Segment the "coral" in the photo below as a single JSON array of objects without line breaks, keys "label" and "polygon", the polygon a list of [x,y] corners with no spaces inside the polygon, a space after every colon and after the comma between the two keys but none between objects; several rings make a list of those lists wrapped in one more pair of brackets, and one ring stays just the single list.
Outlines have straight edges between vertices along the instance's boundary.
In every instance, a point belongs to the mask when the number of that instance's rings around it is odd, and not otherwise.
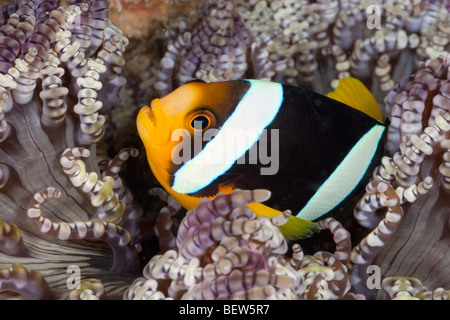
[{"label": "coral", "polygon": [[169,9],[167,4],[162,1],[145,1],[113,0],[111,3],[111,21],[117,24],[127,37],[131,37],[142,38],[148,36],[155,29],[158,24],[167,19]]},{"label": "coral", "polygon": [[[68,297],[70,289],[66,283],[73,266],[79,267],[79,274],[72,275],[81,279],[98,278],[110,298],[120,296],[128,285],[131,274],[139,270],[139,261],[133,241],[138,232],[136,220],[141,215],[141,210],[125,187],[118,173],[123,162],[130,156],[137,157],[137,150],[125,149],[112,159],[107,156],[101,141],[105,133],[105,124],[109,111],[115,108],[118,102],[118,91],[125,81],[120,74],[124,61],[122,56],[128,41],[108,20],[109,3],[105,1],[72,1],[71,6],[59,5],[57,1],[40,1],[16,1],[4,5],[0,12],[0,141],[0,217],[0,265],[3,269],[0,284],[2,299],[18,294],[31,299]],[[19,278],[31,284],[17,285]],[[101,298],[102,293],[87,286]]]},{"label": "coral", "polygon": [[141,39],[149,36],[166,21],[172,17],[182,14],[185,15],[193,10],[198,4],[199,0],[182,1],[173,0],[169,1],[157,0],[111,0],[110,20],[118,26],[127,37]]}]

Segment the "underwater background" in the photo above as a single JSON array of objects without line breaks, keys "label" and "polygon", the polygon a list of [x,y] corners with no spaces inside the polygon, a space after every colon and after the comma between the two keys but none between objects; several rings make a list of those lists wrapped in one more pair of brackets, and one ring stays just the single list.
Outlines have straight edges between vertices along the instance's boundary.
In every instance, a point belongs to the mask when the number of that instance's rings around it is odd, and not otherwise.
[{"label": "underwater background", "polygon": [[[355,299],[449,299],[450,225],[450,1],[257,0],[147,1],[128,0],[56,1],[2,1],[0,13],[0,299]],[[384,154],[365,189],[355,196],[354,204],[318,221],[319,231],[309,239],[295,242],[287,241],[277,227],[285,223],[288,217],[255,217],[246,205],[265,197],[260,190],[240,190],[202,202],[188,213],[159,186],[147,163],[144,147],[137,133],[136,118],[140,109],[194,78],[209,82],[247,78],[273,81],[298,86],[324,94],[335,89],[340,79],[349,75],[362,81],[375,97],[389,123]]]}]

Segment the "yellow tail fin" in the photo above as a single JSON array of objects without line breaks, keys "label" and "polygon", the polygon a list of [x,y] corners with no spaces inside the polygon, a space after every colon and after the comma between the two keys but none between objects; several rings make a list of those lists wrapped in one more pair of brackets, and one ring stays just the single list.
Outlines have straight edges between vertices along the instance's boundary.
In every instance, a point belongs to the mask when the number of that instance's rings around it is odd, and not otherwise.
[{"label": "yellow tail fin", "polygon": [[360,111],[381,122],[383,122],[382,113],[375,99],[368,89],[364,85],[362,82],[355,78],[347,77],[340,80],[338,87],[333,91],[327,94],[326,96],[333,99],[343,103]]},{"label": "yellow tail fin", "polygon": [[[287,239],[293,240],[304,239],[312,236],[317,228],[317,224],[291,215],[287,223],[279,227],[280,230]],[[254,212],[256,216],[264,216],[272,218],[282,213],[281,211],[276,210],[261,203],[254,202],[247,205]]]}]

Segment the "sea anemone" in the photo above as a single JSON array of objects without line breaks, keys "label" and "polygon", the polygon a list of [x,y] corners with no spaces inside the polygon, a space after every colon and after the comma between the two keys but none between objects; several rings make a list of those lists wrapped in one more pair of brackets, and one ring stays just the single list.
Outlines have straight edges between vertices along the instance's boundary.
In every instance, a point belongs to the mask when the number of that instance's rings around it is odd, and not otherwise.
[{"label": "sea anemone", "polygon": [[[288,246],[285,238],[277,227],[287,222],[290,215],[289,210],[274,218],[258,217],[247,207],[247,203],[265,201],[271,196],[268,190],[236,190],[229,194],[219,194],[212,200],[205,199],[183,219],[178,229],[175,246],[153,257],[143,270],[143,277],[136,279],[124,295],[125,299],[147,300],[160,299],[330,299],[355,297],[347,294],[351,286],[347,274],[346,264],[350,257],[350,235],[338,222],[331,218],[319,222],[319,229],[331,229],[336,241],[336,251],[332,253],[321,251],[317,252],[312,256],[304,255],[301,247],[297,244],[293,246],[293,254],[291,258],[286,257]],[[166,232],[170,234],[170,229],[166,227]]]},{"label": "sea anemone", "polygon": [[[354,259],[358,264],[366,266],[372,264],[380,266],[382,276],[404,276],[417,278],[425,286],[434,290],[440,287],[449,287],[448,268],[449,258],[447,254],[450,239],[449,232],[450,217],[449,213],[450,201],[448,195],[450,187],[449,181],[450,115],[450,54],[445,53],[425,65],[416,73],[400,81],[387,96],[387,112],[391,121],[387,137],[387,154],[374,174],[373,179],[387,182],[394,188],[403,211],[401,215],[387,220],[396,227],[391,229],[384,226],[371,242],[361,243],[359,250],[363,253]],[[355,208],[355,215],[362,224],[368,227],[374,226],[379,219],[378,210],[383,199],[367,194]],[[359,277],[364,282],[365,277]]]},{"label": "sea anemone", "polygon": [[160,65],[155,87],[159,95],[163,95],[194,77],[207,81],[229,80],[243,77],[263,79],[301,86],[325,93],[336,87],[339,79],[348,76],[355,76],[364,82],[381,102],[399,79],[413,72],[421,61],[436,57],[440,52],[449,51],[449,9],[445,2],[384,1],[365,3],[349,1],[321,1],[315,2],[296,0],[272,1],[260,0],[240,1],[207,0],[201,6],[198,20],[194,21],[180,18],[167,26],[168,44]]},{"label": "sea anemone", "polygon": [[118,175],[121,166],[128,157],[137,155],[135,149],[126,149],[110,160],[100,139],[104,136],[107,113],[117,105],[119,88],[126,82],[120,73],[124,62],[122,56],[128,41],[108,20],[108,1],[73,1],[70,6],[58,5],[57,1],[16,1],[4,5],[0,13],[0,58],[0,128],[0,201],[1,205],[0,242],[0,285],[3,298],[21,295],[30,299],[53,298],[67,298],[71,289],[78,289],[81,279],[95,277],[101,279],[107,293],[112,297],[122,294],[133,272],[139,271],[139,261],[133,239],[137,233],[136,219],[140,216],[140,210]]},{"label": "sea anemone", "polygon": [[[129,40],[109,20],[109,2],[105,0],[73,1],[68,6],[55,0],[31,0],[6,3],[0,11],[0,298],[61,299],[448,299],[450,283],[447,275],[449,235],[450,141],[450,74],[450,4],[437,1],[382,1],[369,3],[352,1],[260,0],[204,0],[196,11],[161,14],[162,29],[145,28],[145,35],[127,29],[128,35],[138,37],[128,51]],[[319,233],[314,236],[312,247],[309,242],[288,243],[278,228],[289,219],[290,210],[275,218],[255,217],[246,203],[270,198],[268,190],[239,190],[204,201],[184,215],[179,204],[160,188],[149,191],[165,203],[147,195],[147,188],[154,185],[142,154],[136,166],[128,166],[125,174],[118,175],[127,160],[138,157],[140,145],[135,128],[135,113],[149,100],[166,94],[195,77],[208,81],[255,78],[297,85],[323,93],[334,89],[341,77],[356,76],[372,91],[389,122],[385,154],[354,211],[354,216],[341,221],[329,217],[318,222]],[[145,1],[136,1],[128,8],[122,0],[113,2],[116,12],[146,7]],[[152,2],[151,15],[167,5],[162,2]],[[174,1],[178,8],[183,8],[183,1]]]},{"label": "sea anemone", "polygon": [[[447,143],[448,81],[449,23],[449,5],[443,2],[387,1],[367,4],[347,1],[238,1],[230,2],[217,0],[204,2],[197,20],[191,21],[181,18],[167,25],[168,47],[161,59],[159,73],[152,79],[158,96],[163,96],[192,78],[199,78],[207,82],[243,78],[256,78],[297,85],[325,93],[336,87],[339,79],[348,76],[357,77],[369,87],[390,123],[386,146],[386,154],[355,211],[356,220],[363,226],[374,230],[365,237],[363,232],[354,236],[363,241],[355,243],[348,274],[352,287],[349,291],[359,297],[376,298],[377,290],[369,289],[367,285],[369,266],[380,267],[379,290],[383,277],[408,276],[424,283],[422,289],[448,287],[448,280],[445,275],[448,220],[446,195],[448,182],[448,148]],[[431,232],[427,225],[439,224],[438,232]],[[146,275],[157,288],[151,275]],[[412,248],[421,248],[412,254]],[[385,298],[394,295],[379,295]],[[429,263],[425,256],[432,258]]]}]

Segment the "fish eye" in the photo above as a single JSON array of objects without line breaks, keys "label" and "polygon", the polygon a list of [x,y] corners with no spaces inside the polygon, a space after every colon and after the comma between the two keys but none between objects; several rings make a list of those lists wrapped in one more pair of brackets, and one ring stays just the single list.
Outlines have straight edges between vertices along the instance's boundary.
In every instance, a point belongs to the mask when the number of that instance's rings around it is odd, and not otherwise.
[{"label": "fish eye", "polygon": [[203,131],[203,130],[209,126],[209,120],[207,117],[203,116],[197,116],[197,117],[193,119],[190,126],[196,129],[198,128]]},{"label": "fish eye", "polygon": [[199,110],[201,111],[196,111],[191,114],[187,117],[187,126],[189,130],[193,133],[197,131],[202,131],[202,132],[215,125],[215,118],[213,114],[209,111],[207,110]]}]

